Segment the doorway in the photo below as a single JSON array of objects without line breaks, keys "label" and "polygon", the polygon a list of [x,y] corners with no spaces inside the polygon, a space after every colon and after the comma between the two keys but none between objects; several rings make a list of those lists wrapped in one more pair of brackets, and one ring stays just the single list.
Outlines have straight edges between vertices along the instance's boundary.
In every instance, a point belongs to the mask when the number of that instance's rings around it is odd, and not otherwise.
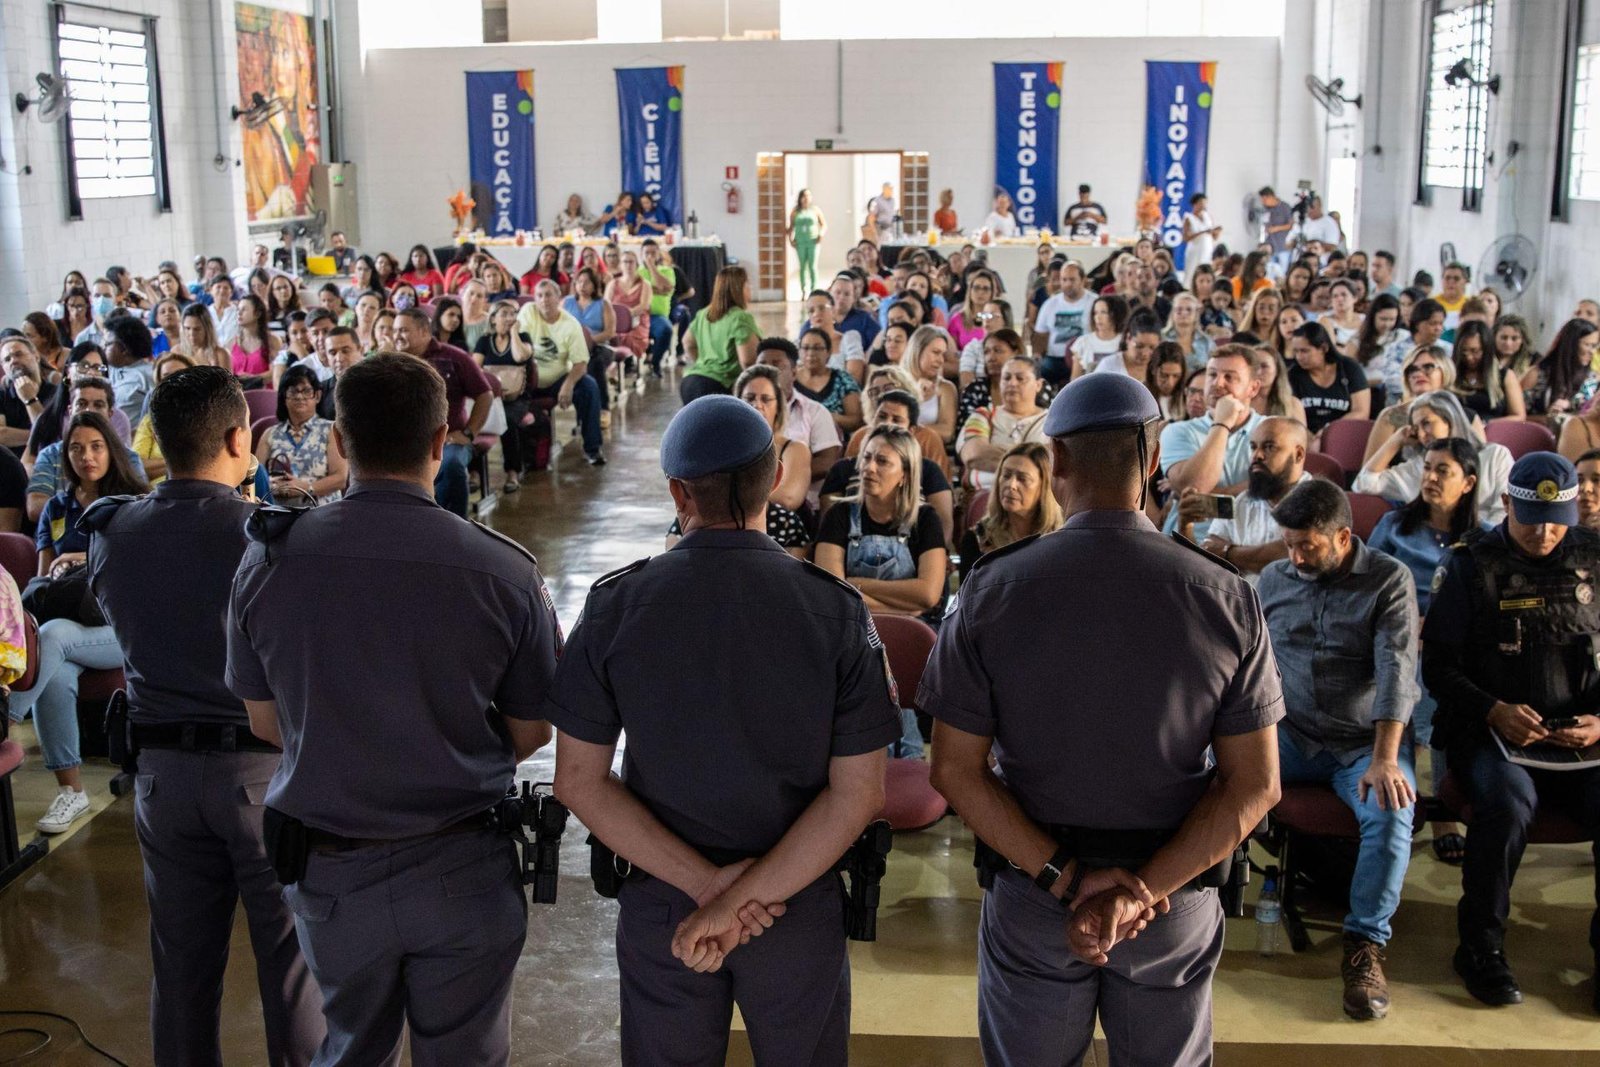
[{"label": "doorway", "polygon": [[[903,202],[902,154],[897,151],[872,152],[786,152],[784,158],[783,225],[785,229],[801,189],[810,189],[813,204],[826,223],[816,251],[816,284],[824,289],[833,276],[846,266],[846,253],[858,242],[868,200],[879,194],[883,184],[893,185],[897,201]],[[786,239],[782,288],[786,300],[804,300],[796,250]]]}]

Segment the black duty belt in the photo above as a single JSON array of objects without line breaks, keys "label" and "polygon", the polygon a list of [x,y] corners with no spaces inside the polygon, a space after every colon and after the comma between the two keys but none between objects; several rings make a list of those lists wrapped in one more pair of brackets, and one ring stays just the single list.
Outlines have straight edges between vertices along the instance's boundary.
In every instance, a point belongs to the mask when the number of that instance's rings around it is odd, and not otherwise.
[{"label": "black duty belt", "polygon": [[230,752],[243,751],[279,753],[281,749],[256,737],[247,726],[232,724],[202,723],[145,724],[136,722],[129,725],[134,751],[145,749],[162,749],[195,752]]},{"label": "black duty belt", "polygon": [[440,836],[498,830],[499,825],[493,810],[474,815],[435,831],[397,838],[363,838],[349,837],[311,827],[305,827],[306,845],[311,852],[331,853],[346,852],[374,846],[410,843]]}]

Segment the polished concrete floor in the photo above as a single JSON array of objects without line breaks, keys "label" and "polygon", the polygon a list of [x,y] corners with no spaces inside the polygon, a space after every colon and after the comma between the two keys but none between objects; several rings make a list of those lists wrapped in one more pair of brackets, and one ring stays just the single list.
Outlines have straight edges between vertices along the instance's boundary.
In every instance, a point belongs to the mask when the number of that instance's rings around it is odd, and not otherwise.
[{"label": "polished concrete floor", "polygon": [[[1257,956],[1251,920],[1230,920],[1227,949],[1216,985],[1217,1060],[1223,1064],[1600,1064],[1600,1019],[1590,1012],[1591,964],[1585,939],[1594,871],[1585,847],[1531,848],[1516,886],[1511,952],[1528,998],[1518,1009],[1489,1010],[1468,999],[1450,972],[1458,873],[1433,861],[1424,834],[1411,867],[1390,953],[1393,1011],[1383,1023],[1350,1023],[1339,1011],[1337,908],[1314,909],[1314,946],[1302,955]],[[94,1042],[128,1064],[149,1064],[147,919],[130,799],[111,800],[102,769],[87,774],[97,809],[28,874],[0,894],[0,1012],[48,1011],[67,1016]],[[898,837],[884,888],[877,943],[853,945],[853,1064],[870,1065],[976,1065],[975,953],[980,896],[971,876],[971,837],[950,816],[928,831]],[[650,384],[614,415],[605,469],[588,468],[575,446],[514,495],[498,497],[488,519],[537,553],[565,624],[575,621],[590,582],[617,566],[659,550],[671,513],[654,451],[662,426],[677,406],[672,381]],[[603,1065],[617,1063],[617,994],[612,940],[615,906],[590,892],[583,830],[573,823],[564,840],[559,905],[534,908],[513,998],[514,1063],[530,1065]],[[0,1066],[107,1063],[83,1045],[74,1024],[39,1015],[0,1014]],[[225,993],[225,1063],[263,1064],[264,1046],[248,941],[241,921],[236,930]],[[21,824],[30,830],[53,789],[35,753],[16,778]],[[547,781],[551,769],[548,751],[524,764],[522,775]],[[750,1063],[749,1051],[736,1032],[729,1063]]]}]

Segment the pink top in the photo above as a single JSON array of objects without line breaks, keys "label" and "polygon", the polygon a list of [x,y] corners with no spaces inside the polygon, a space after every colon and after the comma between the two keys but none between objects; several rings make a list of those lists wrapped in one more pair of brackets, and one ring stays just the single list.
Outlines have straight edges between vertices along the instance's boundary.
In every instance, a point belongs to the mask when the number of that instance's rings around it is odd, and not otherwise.
[{"label": "pink top", "polygon": [[965,315],[951,315],[947,327],[956,343],[957,349],[964,349],[969,342],[976,340],[981,341],[986,337],[986,331],[981,327],[964,325]]},{"label": "pink top", "polygon": [[265,374],[270,370],[264,342],[259,348],[252,350],[244,350],[236,339],[230,349],[230,354],[233,373],[240,376],[252,376]]}]

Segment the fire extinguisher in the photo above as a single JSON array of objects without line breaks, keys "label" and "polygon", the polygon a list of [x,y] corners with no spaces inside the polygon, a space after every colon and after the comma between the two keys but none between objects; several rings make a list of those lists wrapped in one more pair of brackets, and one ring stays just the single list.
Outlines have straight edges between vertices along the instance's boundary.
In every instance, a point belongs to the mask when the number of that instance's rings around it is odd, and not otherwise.
[{"label": "fire extinguisher", "polygon": [[738,185],[732,182],[723,182],[722,186],[726,197],[726,213],[731,214],[739,214],[740,208],[741,194]]}]

